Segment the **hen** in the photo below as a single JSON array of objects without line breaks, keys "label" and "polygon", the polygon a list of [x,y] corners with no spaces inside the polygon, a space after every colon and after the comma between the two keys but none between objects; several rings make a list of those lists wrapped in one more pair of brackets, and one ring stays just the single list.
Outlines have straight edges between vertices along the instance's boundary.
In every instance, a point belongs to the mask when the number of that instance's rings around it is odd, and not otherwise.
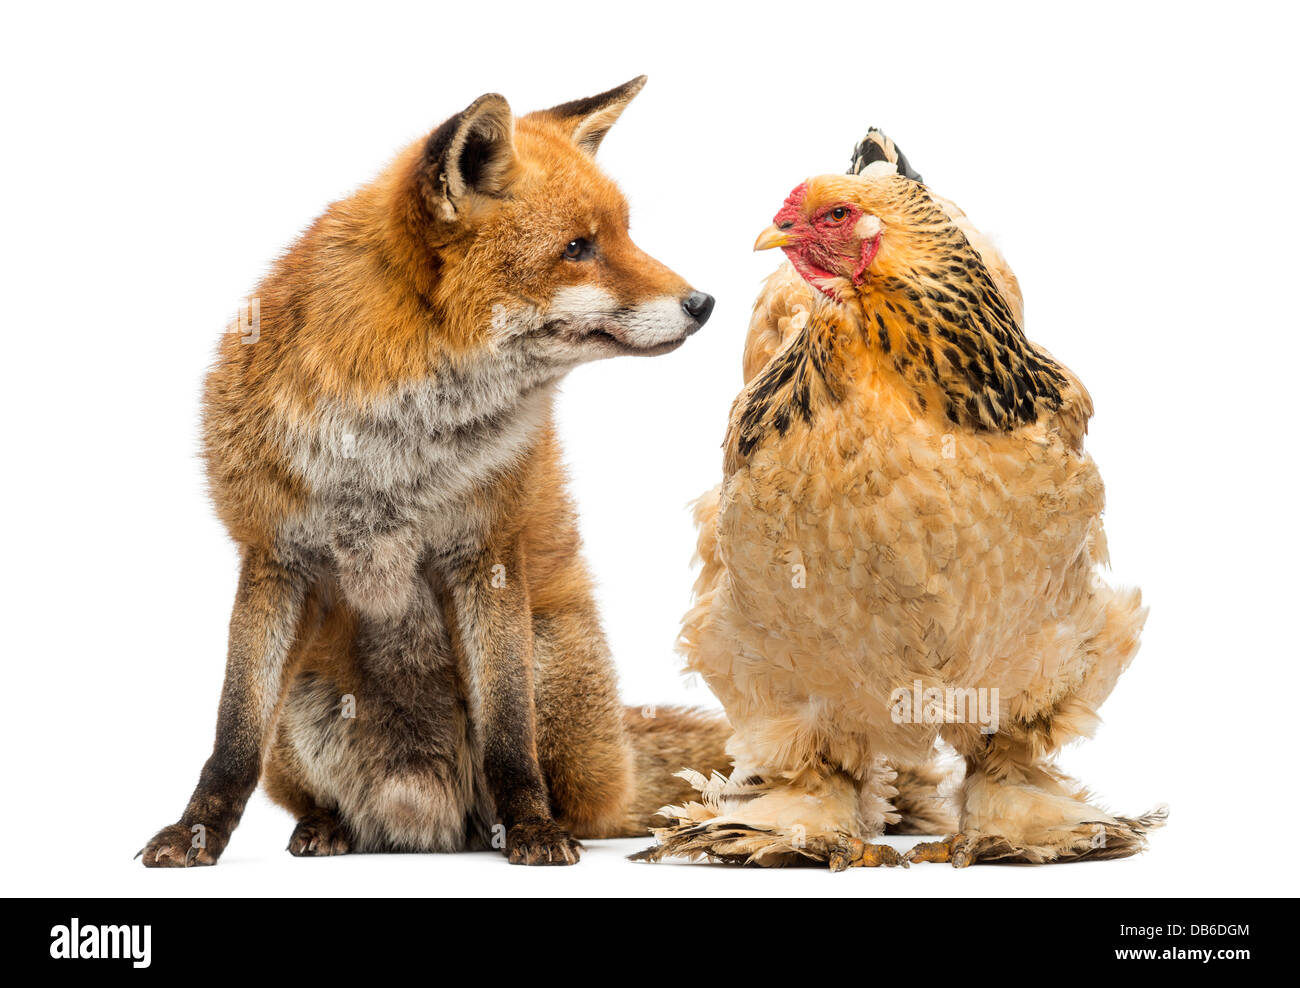
[{"label": "hen", "polygon": [[[731,778],[686,772],[702,801],[664,809],[673,822],[639,858],[679,855],[765,865],[818,861],[835,868],[928,861],[1033,863],[1127,856],[1145,848],[1145,833],[1164,821],[1163,809],[1135,819],[1107,814],[1052,763],[1062,744],[1094,730],[1098,708],[1134,656],[1145,615],[1138,590],[1110,588],[1097,573],[1106,560],[1102,479],[1082,445],[1092,404],[1078,378],[1023,334],[1020,288],[1004,259],[955,206],[932,194],[885,135],[873,130],[855,153],[852,174],[811,178],[793,191],[754,248],[781,247],[791,261],[769,278],[756,304],[745,354],[745,386],[733,405],[725,441],[724,482],[696,505],[702,570],[680,640],[688,668],[701,674],[721,701],[733,726]],[[895,766],[926,765],[941,738],[965,761],[957,832],[942,842],[917,844],[905,857],[872,840],[899,818]]]}]

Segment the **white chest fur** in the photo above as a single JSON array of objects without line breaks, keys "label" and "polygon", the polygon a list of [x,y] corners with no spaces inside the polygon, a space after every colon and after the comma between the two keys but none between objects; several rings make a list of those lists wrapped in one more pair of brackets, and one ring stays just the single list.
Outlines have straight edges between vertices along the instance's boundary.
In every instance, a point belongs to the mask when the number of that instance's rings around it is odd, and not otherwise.
[{"label": "white chest fur", "polygon": [[310,418],[285,430],[284,444],[294,470],[310,490],[308,508],[284,525],[280,540],[296,549],[332,556],[343,593],[363,613],[390,619],[406,611],[417,567],[427,552],[469,548],[482,536],[483,518],[473,510],[474,490],[488,486],[530,449],[549,416],[557,375],[549,369],[501,354],[490,361],[446,371],[436,378],[406,386],[363,407],[323,398]]}]

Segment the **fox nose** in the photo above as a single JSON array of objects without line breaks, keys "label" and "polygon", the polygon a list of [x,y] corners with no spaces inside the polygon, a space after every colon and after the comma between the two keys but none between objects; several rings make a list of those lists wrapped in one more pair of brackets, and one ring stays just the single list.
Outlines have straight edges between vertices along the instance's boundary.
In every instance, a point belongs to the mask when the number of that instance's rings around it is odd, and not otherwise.
[{"label": "fox nose", "polygon": [[700,292],[692,292],[682,303],[683,310],[702,326],[709,318],[714,306],[715,300],[713,296]]}]

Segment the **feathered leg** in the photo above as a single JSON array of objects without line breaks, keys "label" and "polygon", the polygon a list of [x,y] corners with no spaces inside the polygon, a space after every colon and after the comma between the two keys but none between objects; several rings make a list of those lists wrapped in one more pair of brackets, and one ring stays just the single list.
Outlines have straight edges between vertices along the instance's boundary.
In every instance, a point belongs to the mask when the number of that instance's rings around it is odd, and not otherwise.
[{"label": "feathered leg", "polygon": [[1168,811],[1162,807],[1137,818],[1115,816],[1088,802],[1088,794],[1062,773],[1045,764],[1004,763],[996,769],[989,764],[973,761],[962,791],[963,809],[959,832],[943,841],[916,845],[905,856],[907,861],[949,862],[957,867],[991,862],[1036,864],[1127,857],[1146,849],[1146,833],[1163,825]]},{"label": "feathered leg", "polygon": [[680,773],[701,795],[700,801],[665,808],[661,813],[673,821],[670,826],[655,830],[657,844],[632,856],[632,860],[659,861],[666,857],[706,858],[729,863],[775,867],[804,864],[826,864],[835,872],[852,867],[893,866],[904,862],[891,846],[871,844],[870,840],[883,832],[885,824],[899,819],[890,806],[893,772],[878,761],[866,779],[857,780],[840,771],[827,774],[802,773],[792,778],[773,774],[767,779],[756,773],[739,770],[729,778],[716,774],[710,780],[693,771]]},{"label": "feathered leg", "polygon": [[1119,593],[1108,603],[1104,628],[1085,647],[1089,669],[1075,687],[1048,712],[1029,720],[1013,720],[991,737],[969,730],[953,732],[952,743],[967,759],[967,776],[962,788],[959,832],[942,842],[918,844],[905,855],[908,861],[949,862],[957,867],[982,862],[1046,863],[1126,857],[1146,849],[1146,833],[1163,825],[1168,813],[1163,806],[1137,818],[1114,816],[1089,802],[1088,792],[1051,764],[1062,745],[1080,736],[1090,736],[1098,721],[1095,709],[1108,694],[1137,649],[1137,635],[1145,616],[1137,592]]},{"label": "feathered leg", "polygon": [[944,835],[952,833],[958,823],[952,794],[946,792],[956,765],[945,767],[936,761],[922,765],[894,764],[896,777],[893,783],[896,793],[892,800],[893,807],[899,818],[898,822],[890,822],[885,829],[885,834],[914,835]]}]

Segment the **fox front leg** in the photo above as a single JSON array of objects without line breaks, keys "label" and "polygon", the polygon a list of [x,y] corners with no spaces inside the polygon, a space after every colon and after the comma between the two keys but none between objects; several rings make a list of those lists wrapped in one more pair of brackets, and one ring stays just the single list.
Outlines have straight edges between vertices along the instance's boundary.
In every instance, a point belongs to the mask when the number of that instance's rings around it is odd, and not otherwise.
[{"label": "fox front leg", "polygon": [[303,604],[306,576],[284,567],[264,553],[248,550],[244,558],[230,626],[228,657],[219,710],[213,752],[204,765],[197,785],[180,821],[159,831],[140,852],[145,867],[184,867],[215,864],[242,815],[246,802],[257,784],[266,736],[283,687],[287,660]]},{"label": "fox front leg", "polygon": [[576,864],[582,846],[554,821],[537,753],[531,610],[518,546],[505,551],[484,553],[462,568],[452,586],[457,637],[467,675],[475,739],[481,753],[484,777],[505,833],[505,853],[511,864],[560,865]]}]

